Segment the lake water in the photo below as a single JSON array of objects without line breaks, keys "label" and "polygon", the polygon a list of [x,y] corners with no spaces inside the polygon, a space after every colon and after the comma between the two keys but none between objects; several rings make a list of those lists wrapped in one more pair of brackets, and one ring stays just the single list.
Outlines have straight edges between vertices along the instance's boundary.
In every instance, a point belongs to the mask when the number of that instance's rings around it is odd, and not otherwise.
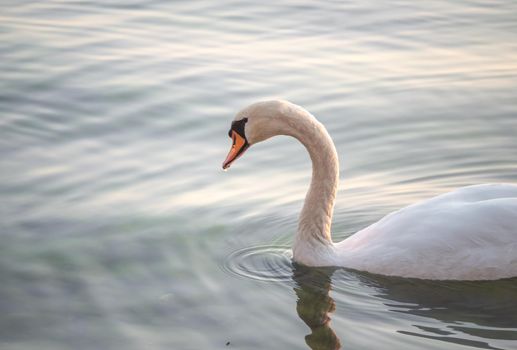
[{"label": "lake water", "polygon": [[266,6],[252,1],[43,1],[5,1],[0,6],[0,349],[250,349],[517,349],[517,279],[493,282],[438,282],[381,277],[339,269],[310,269],[292,265],[289,249],[311,173],[308,154],[294,139],[279,138],[254,146],[225,173],[220,166],[230,146],[227,132],[235,112],[252,102],[280,97],[304,106],[326,125],[340,155],[341,180],[333,224],[334,240],[341,240],[402,206],[466,185],[491,182],[517,182],[517,1],[412,1],[279,1]]}]

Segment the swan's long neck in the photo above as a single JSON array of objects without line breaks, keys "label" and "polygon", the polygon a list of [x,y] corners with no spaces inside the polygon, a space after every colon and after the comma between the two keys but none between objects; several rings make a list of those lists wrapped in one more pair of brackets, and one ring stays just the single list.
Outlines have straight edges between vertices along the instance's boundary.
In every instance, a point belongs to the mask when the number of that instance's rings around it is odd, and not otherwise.
[{"label": "swan's long neck", "polygon": [[318,254],[315,250],[323,252],[333,245],[330,231],[334,204],[339,177],[339,165],[337,153],[333,142],[324,126],[320,123],[309,113],[301,108],[290,108],[284,113],[288,120],[290,132],[288,134],[296,138],[305,146],[309,153],[312,161],[312,178],[299,219],[299,224],[293,247],[294,261],[310,263],[306,260]]}]

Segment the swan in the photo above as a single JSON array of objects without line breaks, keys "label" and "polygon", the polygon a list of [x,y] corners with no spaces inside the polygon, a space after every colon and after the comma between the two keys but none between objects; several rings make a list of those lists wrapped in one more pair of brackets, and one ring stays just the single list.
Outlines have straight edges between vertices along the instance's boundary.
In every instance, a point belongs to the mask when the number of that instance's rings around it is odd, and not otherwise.
[{"label": "swan", "polygon": [[335,198],[339,179],[339,165],[337,153],[333,142],[325,127],[310,113],[298,105],[282,100],[256,102],[238,112],[233,121],[229,133],[232,140],[232,146],[223,164],[224,171],[252,145],[277,135],[287,135],[297,139],[306,147],[312,162],[312,178],[299,219],[298,227],[293,242],[293,260],[297,263],[309,266],[329,266],[342,267],[376,274],[424,279],[447,280],[493,280],[517,276],[517,186],[509,184],[485,184],[464,187],[409,206],[394,212],[338,243],[333,243],[330,231]]}]

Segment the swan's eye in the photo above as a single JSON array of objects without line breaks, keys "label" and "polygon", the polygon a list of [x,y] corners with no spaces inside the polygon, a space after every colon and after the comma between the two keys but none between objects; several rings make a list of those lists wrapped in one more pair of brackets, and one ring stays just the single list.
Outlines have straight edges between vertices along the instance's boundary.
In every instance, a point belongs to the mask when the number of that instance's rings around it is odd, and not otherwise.
[{"label": "swan's eye", "polygon": [[249,119],[245,117],[245,118],[235,121],[232,122],[231,128],[228,133],[229,137],[232,137],[232,132],[234,131],[238,134],[244,138],[245,138],[245,134],[244,127],[245,129],[245,124],[248,120]]}]

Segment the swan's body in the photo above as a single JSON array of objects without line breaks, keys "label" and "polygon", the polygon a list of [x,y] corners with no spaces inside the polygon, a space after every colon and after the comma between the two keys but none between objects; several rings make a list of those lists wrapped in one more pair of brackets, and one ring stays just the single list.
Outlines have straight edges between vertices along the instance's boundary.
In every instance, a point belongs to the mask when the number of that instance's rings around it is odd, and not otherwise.
[{"label": "swan's body", "polygon": [[313,165],[312,181],[300,216],[298,229],[293,246],[293,258],[296,262],[311,266],[340,266],[379,274],[428,279],[451,279],[468,280],[497,279],[517,276],[517,186],[506,184],[476,185],[462,188],[407,207],[386,216],[379,221],[338,243],[333,243],[330,233],[332,214],[339,176],[338,157],[333,143],[325,128],[311,114],[300,107],[285,101],[269,101],[253,104],[237,114],[230,133],[235,144],[222,167],[226,168],[251,145],[276,135],[288,135],[296,138],[308,149]]},{"label": "swan's body", "polygon": [[458,279],[467,280],[494,279],[517,276],[517,186],[493,184],[465,187],[404,208],[389,215],[334,246],[338,265],[381,274],[432,279]]}]

